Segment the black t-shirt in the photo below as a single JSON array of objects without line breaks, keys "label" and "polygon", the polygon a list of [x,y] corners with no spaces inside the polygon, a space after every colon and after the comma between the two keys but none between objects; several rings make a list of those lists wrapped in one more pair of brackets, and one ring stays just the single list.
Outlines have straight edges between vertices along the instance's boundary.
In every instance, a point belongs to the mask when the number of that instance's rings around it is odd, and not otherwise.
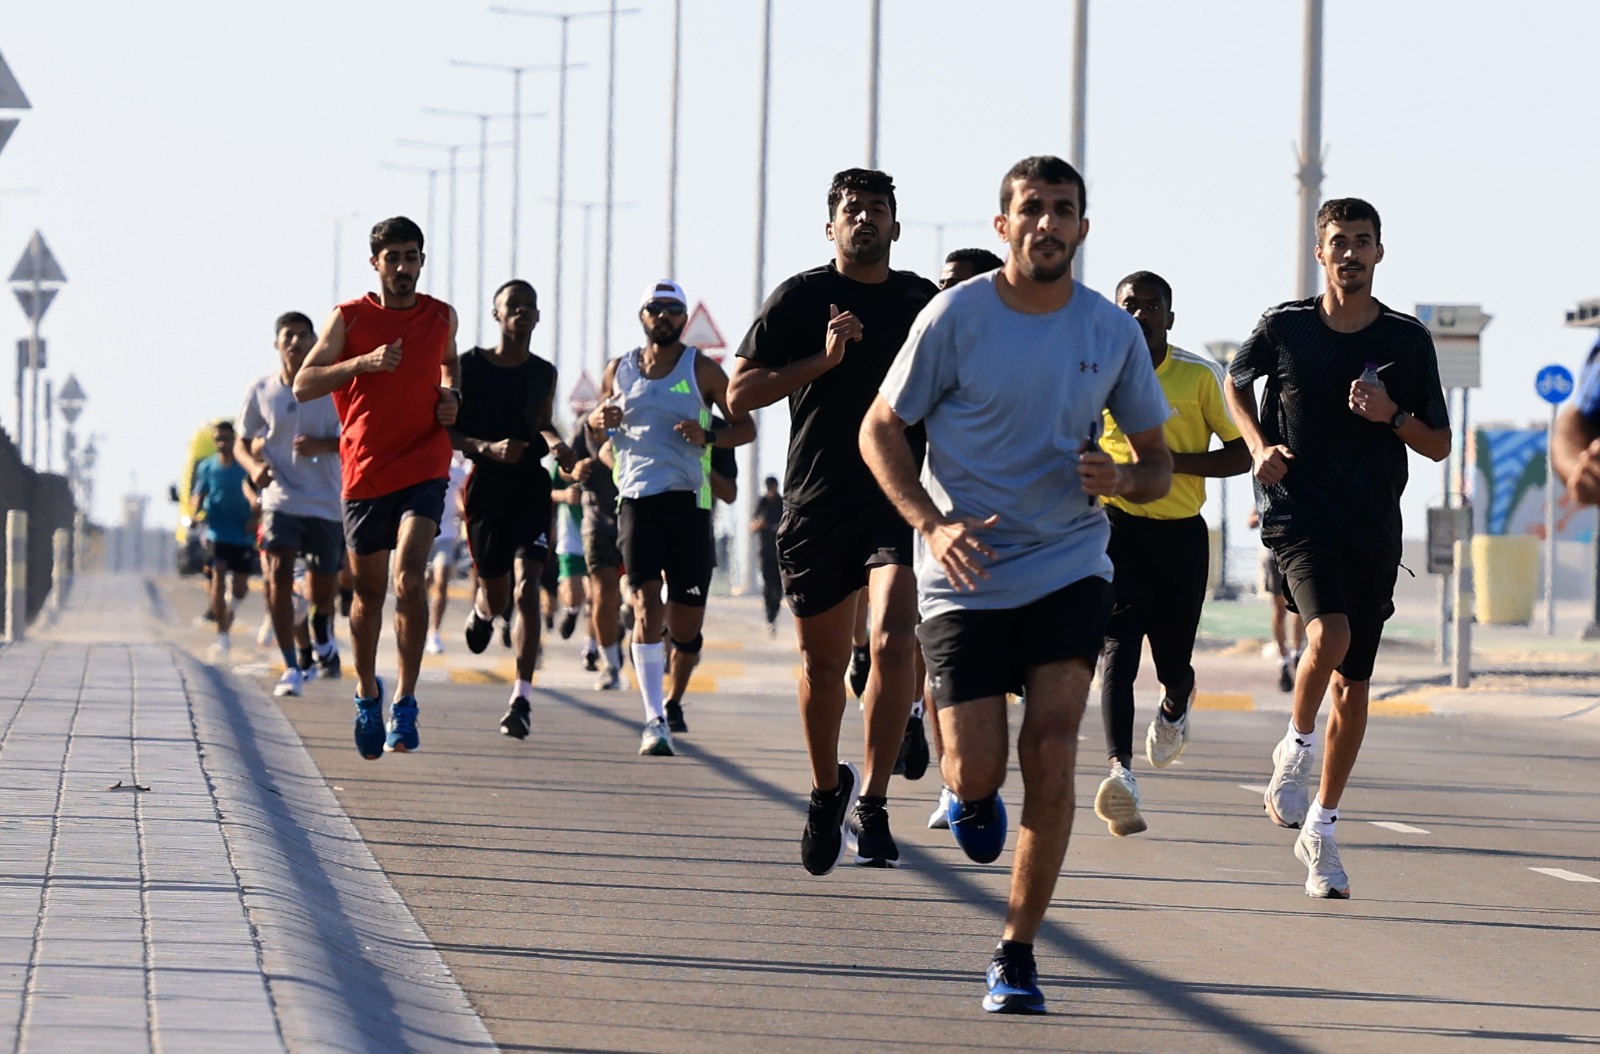
[{"label": "black t-shirt", "polygon": [[1232,363],[1230,377],[1240,387],[1260,377],[1267,378],[1260,416],[1265,441],[1287,446],[1295,456],[1283,481],[1271,487],[1256,486],[1264,541],[1301,537],[1319,538],[1398,559],[1401,549],[1400,499],[1408,479],[1408,449],[1388,422],[1370,422],[1349,409],[1350,387],[1370,362],[1381,368],[1379,376],[1397,406],[1432,428],[1449,427],[1449,417],[1431,334],[1418,319],[1380,305],[1377,321],[1355,333],[1343,334],[1328,327],[1319,315],[1319,297],[1285,303],[1266,312]]},{"label": "black t-shirt", "polygon": [[583,529],[586,533],[607,537],[616,537],[618,530],[617,523],[618,491],[612,470],[598,460],[598,452],[591,447],[587,427],[581,419],[567,442],[577,459],[594,458],[594,463],[582,487]]},{"label": "black t-shirt", "polygon": [[[862,323],[862,338],[848,345],[841,363],[790,395],[791,429],[784,493],[786,502],[813,515],[855,515],[876,505],[890,511],[889,503],[859,453],[859,427],[918,314],[938,291],[933,283],[909,271],[893,271],[883,283],[863,283],[843,276],[833,263],[800,273],[781,284],[768,298],[736,353],[763,366],[782,367],[824,351],[831,304],[856,315]],[[919,464],[926,441],[920,424],[907,432]]]},{"label": "black t-shirt", "polygon": [[781,495],[769,495],[764,492],[758,499],[756,507],[756,514],[762,521],[761,533],[763,540],[769,540],[775,538],[776,532],[783,513],[783,500]]},{"label": "black t-shirt", "polygon": [[535,355],[515,367],[500,366],[490,360],[488,350],[475,348],[459,355],[459,373],[462,402],[454,429],[467,436],[489,442],[510,439],[529,443],[519,462],[508,464],[469,454],[483,476],[515,481],[548,476],[539,462],[550,452],[541,430],[541,416],[556,380],[556,371],[550,363]]}]

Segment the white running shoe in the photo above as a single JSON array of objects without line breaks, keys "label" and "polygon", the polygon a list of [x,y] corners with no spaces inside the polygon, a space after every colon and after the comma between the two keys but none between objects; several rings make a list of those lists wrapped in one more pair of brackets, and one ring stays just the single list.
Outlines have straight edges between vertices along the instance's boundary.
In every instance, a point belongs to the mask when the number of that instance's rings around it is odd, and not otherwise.
[{"label": "white running shoe", "polygon": [[621,685],[620,671],[615,667],[607,664],[602,671],[594,686],[596,690],[606,691],[619,690]]},{"label": "white running shoe", "polygon": [[1187,710],[1176,722],[1169,722],[1163,710],[1158,709],[1157,716],[1149,725],[1145,743],[1147,760],[1153,767],[1163,768],[1168,766],[1181,755],[1186,745],[1189,732],[1189,714]]},{"label": "white running shoe", "polygon": [[264,618],[256,636],[256,644],[263,648],[272,646],[275,641],[275,633],[270,614]]},{"label": "white running shoe", "polygon": [[949,788],[942,785],[937,805],[927,820],[927,829],[949,829],[948,811],[953,795]]},{"label": "white running shoe", "polygon": [[290,666],[284,672],[273,691],[274,697],[301,697],[304,677],[301,670],[296,667]]},{"label": "white running shoe", "polygon": [[1314,768],[1314,751],[1308,748],[1291,746],[1281,739],[1273,751],[1274,770],[1264,796],[1264,806],[1273,823],[1286,828],[1300,828],[1305,821],[1309,808],[1309,786]]},{"label": "white running shoe", "polygon": [[430,630],[425,641],[424,652],[429,655],[439,655],[443,654],[445,650],[440,633],[436,630]]},{"label": "white running shoe", "polygon": [[215,663],[219,662],[224,663],[229,661],[231,657],[231,649],[229,639],[226,635],[222,635],[207,649],[208,660]]},{"label": "white running shoe", "polygon": [[1294,847],[1295,856],[1309,868],[1304,890],[1308,896],[1321,899],[1350,899],[1350,882],[1341,862],[1337,846],[1331,832],[1319,835],[1312,826],[1301,830]]},{"label": "white running shoe", "polygon": [[646,724],[641,737],[639,755],[666,756],[674,756],[674,750],[670,731],[664,718],[656,718]]},{"label": "white running shoe", "polygon": [[1109,777],[1101,783],[1095,798],[1094,809],[1097,816],[1106,822],[1112,835],[1122,837],[1147,830],[1147,825],[1140,812],[1140,798],[1136,781],[1131,773],[1119,762],[1113,762]]}]

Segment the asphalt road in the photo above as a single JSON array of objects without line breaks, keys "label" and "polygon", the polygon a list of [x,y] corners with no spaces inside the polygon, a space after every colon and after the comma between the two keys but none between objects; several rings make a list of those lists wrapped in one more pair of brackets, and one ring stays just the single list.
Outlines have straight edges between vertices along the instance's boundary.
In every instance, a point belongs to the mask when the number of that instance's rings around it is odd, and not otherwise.
[{"label": "asphalt road", "polygon": [[[521,743],[497,735],[504,686],[442,683],[424,686],[421,752],[366,763],[351,746],[349,682],[311,684],[304,699],[279,701],[374,853],[506,1051],[812,1051],[843,1045],[889,1050],[1218,1051],[1524,1051],[1600,1045],[1600,737],[1593,728],[1449,714],[1374,719],[1339,828],[1354,892],[1347,903],[1305,898],[1292,835],[1265,819],[1259,797],[1285,717],[1281,710],[1202,711],[1181,764],[1156,774],[1138,763],[1149,833],[1113,839],[1089,806],[1102,773],[1098,711],[1087,714],[1076,832],[1037,954],[1051,1015],[998,1019],[981,1013],[982,973],[1000,928],[1011,852],[989,867],[970,864],[945,833],[923,828],[938,789],[936,775],[891,785],[891,817],[904,861],[897,872],[842,867],[823,879],[807,876],[797,861],[807,782],[797,713],[786,691],[721,689],[692,698],[679,758],[637,758],[638,694],[547,687],[534,703],[534,736]],[[1271,693],[1263,665],[1210,663],[1207,688]],[[850,708],[844,740],[858,754],[860,717]],[[1015,772],[1007,785],[1016,817],[1022,788]]]}]

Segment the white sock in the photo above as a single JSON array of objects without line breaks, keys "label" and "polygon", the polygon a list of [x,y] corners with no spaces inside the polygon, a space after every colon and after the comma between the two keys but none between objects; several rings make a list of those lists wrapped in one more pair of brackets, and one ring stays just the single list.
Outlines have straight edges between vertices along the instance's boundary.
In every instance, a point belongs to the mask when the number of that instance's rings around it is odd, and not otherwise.
[{"label": "white sock", "polygon": [[666,662],[664,644],[660,642],[649,644],[635,642],[630,647],[648,721],[664,719],[663,681]]},{"label": "white sock", "polygon": [[533,687],[531,681],[516,679],[514,683],[512,691],[512,700],[520,697],[531,702]]},{"label": "white sock", "polygon": [[593,654],[598,652],[598,645],[595,637],[591,635],[586,639],[585,650],[585,654]]},{"label": "white sock", "polygon": [[230,642],[230,634],[226,631],[220,631],[218,635],[217,643],[220,648],[225,649],[229,648]]},{"label": "white sock", "polygon": [[1315,749],[1316,743],[1316,732],[1314,726],[1312,731],[1304,732],[1297,729],[1291,717],[1284,742],[1291,747],[1303,747],[1307,749]]},{"label": "white sock", "polygon": [[1308,811],[1306,823],[1320,835],[1326,836],[1331,835],[1339,815],[1337,807],[1330,809],[1322,805],[1319,797]]},{"label": "white sock", "polygon": [[914,700],[911,706],[911,719],[921,719],[924,714],[924,704],[921,698]]},{"label": "white sock", "polygon": [[608,666],[612,669],[620,671],[622,664],[622,656],[620,642],[604,647],[603,651],[605,660]]}]

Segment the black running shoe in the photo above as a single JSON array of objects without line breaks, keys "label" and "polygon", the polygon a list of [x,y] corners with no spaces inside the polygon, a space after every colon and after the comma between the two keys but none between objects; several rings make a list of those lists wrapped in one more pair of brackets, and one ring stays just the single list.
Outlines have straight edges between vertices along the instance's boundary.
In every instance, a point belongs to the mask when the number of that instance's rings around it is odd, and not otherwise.
[{"label": "black running shoe", "polygon": [[558,631],[561,640],[570,639],[576,627],[579,613],[576,609],[568,609],[563,612]]},{"label": "black running shoe", "polygon": [[919,780],[925,775],[930,761],[930,753],[922,716],[912,716],[909,720],[903,737],[895,771],[909,780]]},{"label": "black running shoe", "polygon": [[1287,693],[1293,691],[1295,678],[1288,659],[1283,659],[1280,664],[1280,672],[1278,682],[1279,691]]},{"label": "black running shoe", "polygon": [[493,636],[494,624],[493,620],[482,619],[475,610],[470,610],[464,627],[464,636],[468,649],[475,654],[480,654],[484,652]]},{"label": "black running shoe", "polygon": [[586,651],[583,656],[584,669],[588,672],[598,672],[600,659],[600,654],[598,650]]},{"label": "black running shoe", "polygon": [[309,646],[297,648],[297,664],[300,669],[304,670],[313,666],[314,656],[313,649]]},{"label": "black running shoe", "polygon": [[[501,641],[504,648],[508,649],[512,648],[512,637],[511,616],[506,616],[501,625]],[[549,621],[547,620],[546,626],[549,627]]]},{"label": "black running shoe", "polygon": [[858,800],[848,822],[848,831],[855,846],[855,862],[858,866],[884,868],[896,868],[899,864],[899,851],[890,831],[888,815],[884,805],[875,803],[871,804]]},{"label": "black running shoe", "polygon": [[866,647],[852,648],[852,654],[848,668],[847,679],[852,694],[858,698],[863,695],[870,674],[871,664],[870,650]]},{"label": "black running shoe", "polygon": [[530,705],[528,699],[518,696],[512,700],[499,726],[501,734],[518,739],[524,739],[528,736],[531,726]]},{"label": "black running shoe", "polygon": [[340,654],[336,650],[331,652],[325,657],[317,658],[318,676],[323,679],[338,680],[342,675]]},{"label": "black running shoe", "polygon": [[855,768],[847,763],[839,765],[839,785],[834,791],[822,792],[815,789],[811,792],[807,821],[801,838],[801,861],[808,873],[817,876],[826,875],[836,867],[844,852],[844,832],[846,817],[858,783]]},{"label": "black running shoe", "polygon": [[682,734],[687,733],[688,727],[684,719],[681,701],[668,699],[665,704],[665,715],[669,730],[675,734]]}]

